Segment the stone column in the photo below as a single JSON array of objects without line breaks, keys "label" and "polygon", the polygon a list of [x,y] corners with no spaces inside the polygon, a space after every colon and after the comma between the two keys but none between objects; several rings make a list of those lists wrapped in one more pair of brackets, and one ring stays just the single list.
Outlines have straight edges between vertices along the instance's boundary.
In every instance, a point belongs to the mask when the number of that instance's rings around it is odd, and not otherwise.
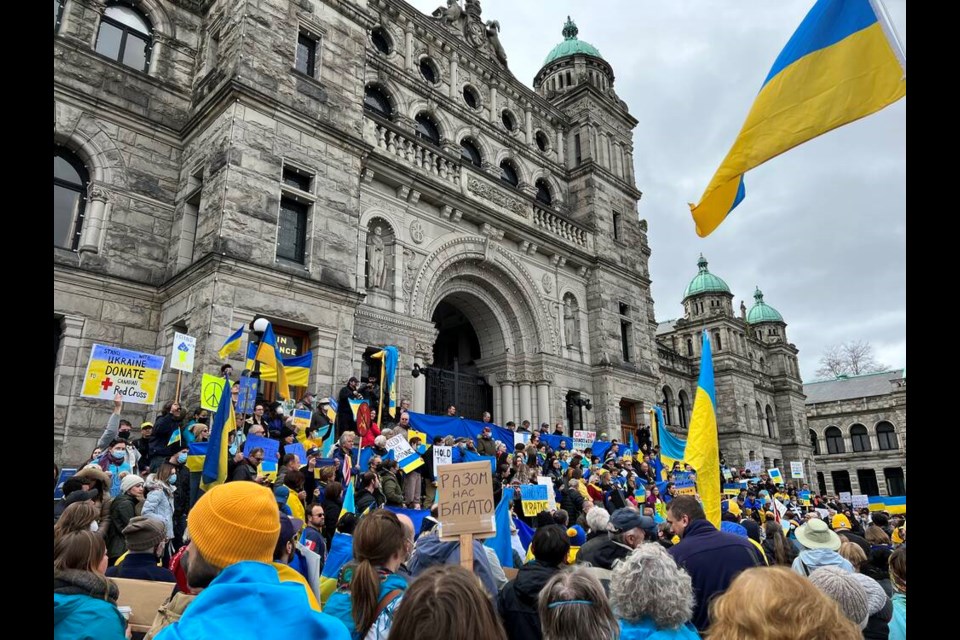
[{"label": "stone column", "polygon": [[501,426],[504,424],[501,399],[501,386],[498,384],[492,384],[493,396],[493,422]]},{"label": "stone column", "polygon": [[98,252],[108,198],[105,190],[97,185],[92,185],[89,190],[89,195],[88,199],[89,209],[84,217],[81,239],[79,246],[79,252],[83,253],[88,252],[94,253]]},{"label": "stone column", "polygon": [[408,28],[405,33],[405,63],[407,68],[410,72],[415,71],[413,55],[413,47],[414,43],[413,36],[413,32]]},{"label": "stone column", "polygon": [[520,414],[520,420],[531,420],[531,423],[535,417],[533,414],[533,409],[531,395],[531,383],[528,381],[521,381],[519,384]]},{"label": "stone column", "polygon": [[546,381],[537,382],[538,425],[544,422],[551,423],[550,406],[550,384]]},{"label": "stone column", "polygon": [[556,161],[562,165],[565,165],[564,140],[564,132],[558,128],[556,135]]},{"label": "stone column", "polygon": [[[414,390],[411,407],[414,412],[421,413],[425,413],[426,372],[421,372],[421,375],[414,379]],[[418,356],[414,360],[416,365],[424,366],[424,362],[423,358]]]},{"label": "stone column", "polygon": [[491,86],[490,91],[490,121],[493,123],[497,123],[499,119],[499,116],[497,104],[497,100],[498,94],[496,86]]},{"label": "stone column", "polygon": [[450,62],[449,94],[449,96],[452,100],[456,100],[459,82],[458,81],[458,60],[454,57]]},{"label": "stone column", "polygon": [[500,384],[502,411],[502,425],[505,426],[507,422],[515,420],[514,409],[514,395],[513,382],[505,381]]},{"label": "stone column", "polygon": [[532,115],[531,111],[528,107],[524,112],[525,118],[525,128],[526,140],[527,144],[531,144],[533,140],[532,123]]}]

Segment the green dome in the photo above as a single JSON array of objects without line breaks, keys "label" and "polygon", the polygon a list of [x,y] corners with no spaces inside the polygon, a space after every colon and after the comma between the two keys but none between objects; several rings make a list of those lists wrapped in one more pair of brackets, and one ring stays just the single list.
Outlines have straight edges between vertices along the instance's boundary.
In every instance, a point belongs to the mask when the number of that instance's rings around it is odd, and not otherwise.
[{"label": "green dome", "polygon": [[602,59],[600,52],[592,45],[584,41],[577,39],[578,29],[569,16],[565,24],[562,33],[565,39],[560,44],[556,45],[546,58],[543,64],[545,66],[558,59],[579,54],[594,56]]},{"label": "green dome", "polygon": [[696,295],[706,293],[731,293],[727,284],[720,278],[709,272],[707,268],[708,263],[701,254],[698,263],[699,272],[693,279],[687,287],[684,294],[684,299]]},{"label": "green dome", "polygon": [[756,302],[749,311],[747,315],[747,320],[748,324],[755,324],[767,322],[784,322],[780,313],[772,307],[763,301],[763,295],[757,286],[754,296]]}]

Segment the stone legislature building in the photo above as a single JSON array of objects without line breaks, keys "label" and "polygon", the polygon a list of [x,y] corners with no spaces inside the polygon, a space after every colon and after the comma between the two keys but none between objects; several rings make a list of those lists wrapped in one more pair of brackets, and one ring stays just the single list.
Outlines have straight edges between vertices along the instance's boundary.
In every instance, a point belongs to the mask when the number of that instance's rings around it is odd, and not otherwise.
[{"label": "stone legislature building", "polygon": [[[417,411],[440,412],[450,403],[471,419],[489,409],[496,421],[563,422],[568,432],[583,427],[625,437],[647,425],[650,407],[661,402],[682,435],[695,390],[701,327],[714,334],[722,450],[730,462],[742,465],[752,455],[774,462],[800,460],[814,473],[795,347],[786,342],[782,320],[745,321],[732,313],[730,294],[692,285],[684,299],[685,317],[666,327],[656,322],[650,291],[647,222],[636,215],[641,195],[634,176],[633,131],[638,123],[616,92],[614,70],[569,18],[530,87],[511,73],[496,18],[483,15],[480,0],[450,1],[428,16],[400,0],[124,0],[55,0],[54,458],[59,464],[86,460],[109,414],[109,402],[78,397],[93,343],[170,356],[174,331],[197,338],[195,372],[183,377],[182,400],[189,410],[198,403],[200,374],[219,372],[218,350],[230,333],[262,316],[271,320],[285,356],[312,353],[311,391],[334,396],[349,376],[368,373],[368,348],[394,343],[400,351],[399,391]],[[163,372],[159,401],[174,398],[177,373]],[[158,408],[126,404],[125,417],[153,419]],[[245,367],[240,353],[230,356],[236,373]],[[695,282],[709,279],[705,260]]]}]

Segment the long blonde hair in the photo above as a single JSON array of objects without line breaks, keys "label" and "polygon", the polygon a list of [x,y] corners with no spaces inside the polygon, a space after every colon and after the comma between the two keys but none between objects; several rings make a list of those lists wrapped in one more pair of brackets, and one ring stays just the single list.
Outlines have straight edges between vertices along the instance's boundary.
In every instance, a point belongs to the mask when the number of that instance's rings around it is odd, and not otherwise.
[{"label": "long blonde hair", "polygon": [[710,603],[711,625],[704,636],[709,640],[740,640],[746,638],[753,640],[862,640],[862,635],[858,627],[843,615],[836,602],[822,593],[808,580],[788,568],[779,566],[752,568],[744,571],[733,581],[727,591]]}]

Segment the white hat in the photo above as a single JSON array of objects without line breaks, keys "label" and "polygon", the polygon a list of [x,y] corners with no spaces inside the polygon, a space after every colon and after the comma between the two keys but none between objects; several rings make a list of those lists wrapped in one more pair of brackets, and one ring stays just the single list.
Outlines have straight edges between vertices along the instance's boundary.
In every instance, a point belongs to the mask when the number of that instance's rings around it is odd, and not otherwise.
[{"label": "white hat", "polygon": [[136,486],[144,484],[144,479],[138,475],[130,473],[123,478],[120,485],[121,494],[125,493]]},{"label": "white hat", "polygon": [[836,551],[840,548],[842,542],[837,534],[828,528],[827,523],[818,518],[812,518],[796,530],[796,538],[806,549],[828,549]]}]

